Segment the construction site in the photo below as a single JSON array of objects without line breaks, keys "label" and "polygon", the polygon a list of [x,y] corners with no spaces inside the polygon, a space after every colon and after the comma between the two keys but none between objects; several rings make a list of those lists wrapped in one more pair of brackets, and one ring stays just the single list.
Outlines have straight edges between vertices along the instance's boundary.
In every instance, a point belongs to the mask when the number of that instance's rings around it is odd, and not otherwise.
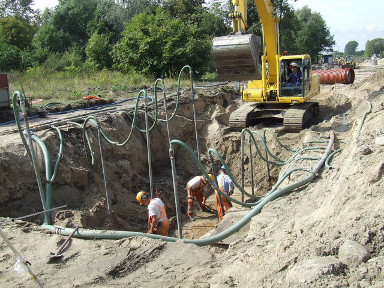
[{"label": "construction site", "polygon": [[[383,189],[384,107],[383,96],[384,63],[381,58],[375,66],[369,61],[359,63],[353,84],[322,84],[316,99],[320,107],[315,118],[299,132],[286,131],[282,124],[266,125],[260,124],[240,130],[229,128],[230,114],[242,105],[236,82],[196,83],[172,93],[162,89],[140,93],[136,99],[124,99],[116,104],[62,114],[54,113],[28,119],[21,108],[15,115],[18,120],[0,126],[0,181],[1,233],[3,239],[0,243],[0,287],[317,287],[383,287],[384,200]],[[194,204],[195,221],[188,219],[186,184],[194,175],[215,174],[225,164],[236,186],[234,194],[230,196],[233,205],[219,222],[216,214],[215,181],[211,182],[207,203],[213,212],[202,212],[196,200]],[[168,237],[148,233],[148,213],[136,200],[136,194],[143,190],[155,197],[156,190],[165,205],[170,224]],[[11,91],[14,101],[23,99],[21,92]]]}]

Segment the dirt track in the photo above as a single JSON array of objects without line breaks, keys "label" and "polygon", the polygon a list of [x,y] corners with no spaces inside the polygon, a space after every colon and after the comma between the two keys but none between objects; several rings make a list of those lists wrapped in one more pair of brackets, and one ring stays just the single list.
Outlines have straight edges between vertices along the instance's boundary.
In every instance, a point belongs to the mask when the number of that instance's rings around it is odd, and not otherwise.
[{"label": "dirt track", "polygon": [[[224,241],[221,246],[200,247],[180,241],[172,243],[141,237],[119,240],[92,240],[74,239],[61,262],[47,264],[47,255],[58,247],[58,242],[63,236],[48,233],[40,228],[41,216],[23,221],[9,222],[1,227],[21,255],[32,263],[31,267],[45,287],[295,287],[383,287],[383,250],[384,232],[382,207],[384,207],[383,184],[383,105],[384,62],[374,67],[367,62],[356,70],[356,79],[353,85],[324,85],[317,100],[321,106],[318,124],[297,134],[285,133],[278,128],[273,129],[285,145],[296,147],[333,131],[337,139],[334,149],[343,148],[332,160],[332,169],[323,169],[316,179],[304,189],[288,194],[269,203],[240,231]],[[84,158],[81,129],[70,124],[63,127],[64,153],[53,188],[52,206],[68,205],[67,209],[52,214],[55,224],[65,227],[126,230],[143,232],[146,228],[145,210],[137,204],[134,197],[138,190],[148,190],[149,185],[145,135],[136,131],[126,146],[104,145],[104,151],[114,219],[108,217],[99,151],[95,144],[96,164],[92,168]],[[199,90],[196,104],[199,115],[198,121],[202,164],[210,169],[206,150],[212,146],[221,153],[240,183],[240,133],[230,131],[227,127],[229,114],[240,102],[230,89],[217,88]],[[0,157],[1,217],[19,217],[41,210],[41,205],[33,169],[17,134],[1,134]],[[163,191],[162,198],[167,202],[168,212],[171,217],[175,215],[170,164],[165,126],[151,132],[154,186]],[[190,96],[186,91],[177,116],[170,124],[171,138],[183,141],[191,147],[196,147]],[[33,282],[27,275],[21,276],[12,270],[17,259],[5,243],[0,244],[0,286],[31,287]],[[183,149],[177,148],[176,153],[176,164],[182,211],[186,210],[186,197],[183,193],[186,181],[196,173],[197,167]],[[188,239],[201,237],[217,224],[215,215],[200,213],[193,224],[185,219],[184,236]],[[129,126],[122,116],[116,113],[99,117],[110,138],[123,142],[129,130]],[[257,193],[263,194],[272,189],[265,177],[265,164],[258,160],[256,168],[261,174],[255,176]],[[45,142],[54,160],[58,150],[58,141],[54,132],[43,130],[36,132]],[[233,210],[216,230],[222,230],[242,217],[246,211],[235,204]],[[283,157],[284,153],[274,144],[269,144]],[[280,169],[274,168],[272,175],[276,180]],[[214,207],[215,200],[212,195],[207,202]],[[287,184],[297,180],[293,175]],[[368,100],[372,108],[368,114]]]}]

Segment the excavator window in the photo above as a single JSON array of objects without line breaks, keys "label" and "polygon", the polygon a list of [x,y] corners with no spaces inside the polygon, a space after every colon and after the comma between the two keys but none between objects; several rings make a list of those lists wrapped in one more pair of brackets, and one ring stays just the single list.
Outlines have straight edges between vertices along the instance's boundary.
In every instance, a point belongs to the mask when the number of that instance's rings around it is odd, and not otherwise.
[{"label": "excavator window", "polygon": [[[283,61],[281,61],[281,65],[280,69],[281,73],[281,90],[280,97],[298,96],[302,96],[302,90],[304,78],[305,77],[303,69],[303,64],[301,59],[287,59]],[[289,80],[290,78],[291,73],[293,73],[293,66],[297,67],[299,73],[301,73],[301,77],[300,81],[293,82]]]},{"label": "excavator window", "polygon": [[304,95],[305,95],[310,92],[311,86],[311,74],[310,76],[311,70],[311,64],[310,59],[304,59],[303,64],[303,85]]}]

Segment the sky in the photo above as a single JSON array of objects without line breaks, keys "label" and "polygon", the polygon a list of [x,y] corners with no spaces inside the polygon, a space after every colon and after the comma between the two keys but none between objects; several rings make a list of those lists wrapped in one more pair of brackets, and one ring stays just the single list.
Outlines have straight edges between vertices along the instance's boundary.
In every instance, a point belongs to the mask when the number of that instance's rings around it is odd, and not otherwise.
[{"label": "sky", "polygon": [[52,8],[58,4],[58,0],[34,0],[34,5],[31,7],[35,9],[39,9],[43,11],[44,11],[45,8]]},{"label": "sky", "polygon": [[334,50],[344,52],[345,45],[350,41],[357,41],[359,45],[358,44],[357,50],[365,50],[365,45],[368,40],[372,40],[376,38],[384,38],[384,0],[369,0],[365,1],[359,0],[299,0],[291,4],[296,10],[306,5],[314,12],[320,13],[326,23],[326,25],[330,30],[331,35],[333,35],[336,42]]},{"label": "sky", "polygon": [[[368,0],[364,1],[360,0],[299,0],[295,2],[290,1],[295,9],[299,9],[306,5],[314,12],[320,13],[336,42],[334,50],[344,52],[345,45],[350,41],[357,41],[359,45],[356,50],[365,50],[365,45],[367,41],[377,38],[384,38],[384,0]],[[58,4],[58,0],[34,0],[34,8],[44,10],[46,7],[51,8]]]}]

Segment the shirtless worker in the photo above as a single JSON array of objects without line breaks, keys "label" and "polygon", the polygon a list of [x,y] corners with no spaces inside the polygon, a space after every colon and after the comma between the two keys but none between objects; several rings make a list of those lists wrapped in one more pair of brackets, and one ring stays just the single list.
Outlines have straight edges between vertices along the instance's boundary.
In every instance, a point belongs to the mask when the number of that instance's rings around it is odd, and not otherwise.
[{"label": "shirtless worker", "polygon": [[166,208],[164,204],[160,198],[155,198],[151,199],[144,191],[140,191],[136,196],[136,200],[142,205],[147,206],[150,227],[148,233],[152,234],[156,234],[166,236],[168,236],[169,225],[169,221],[165,210]]},{"label": "shirtless worker", "polygon": [[[195,177],[188,181],[186,187],[188,199],[188,215],[191,221],[194,221],[193,208],[194,198],[195,196],[197,200],[200,207],[202,211],[209,212],[213,211],[205,204],[206,202],[206,198],[208,193],[209,183],[205,177],[206,176],[195,176]],[[210,174],[208,174],[212,181],[214,181],[214,176]]]}]

